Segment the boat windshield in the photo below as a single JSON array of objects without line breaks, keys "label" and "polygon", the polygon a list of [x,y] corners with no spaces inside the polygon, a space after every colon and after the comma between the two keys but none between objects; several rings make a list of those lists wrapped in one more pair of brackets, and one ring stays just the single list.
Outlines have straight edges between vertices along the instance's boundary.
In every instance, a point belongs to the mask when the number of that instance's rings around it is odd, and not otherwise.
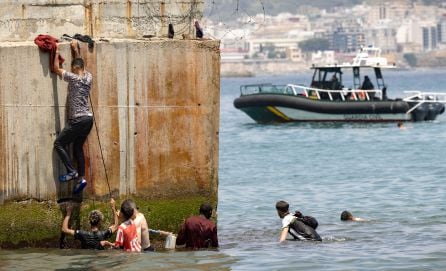
[{"label": "boat windshield", "polygon": [[325,89],[338,90],[342,89],[342,73],[341,68],[337,67],[325,67],[323,68],[315,68],[315,69],[310,87],[314,88]]},{"label": "boat windshield", "polygon": [[240,88],[241,95],[245,95],[260,94],[260,93],[265,94],[283,94],[293,95],[297,94],[293,92],[295,90],[287,85],[283,85],[263,84],[255,84],[253,85],[242,85]]}]

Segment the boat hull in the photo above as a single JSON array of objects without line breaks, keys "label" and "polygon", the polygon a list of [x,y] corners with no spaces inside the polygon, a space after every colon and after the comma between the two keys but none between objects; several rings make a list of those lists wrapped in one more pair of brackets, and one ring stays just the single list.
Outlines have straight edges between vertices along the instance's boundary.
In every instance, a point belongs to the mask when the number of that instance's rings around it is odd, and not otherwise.
[{"label": "boat hull", "polygon": [[406,114],[410,107],[408,103],[401,100],[351,101],[338,101],[314,100],[301,96],[294,96],[275,94],[255,94],[238,97],[234,102],[234,106],[243,111],[255,121],[261,123],[286,122],[325,122],[384,122],[407,121],[412,120],[412,114]]}]

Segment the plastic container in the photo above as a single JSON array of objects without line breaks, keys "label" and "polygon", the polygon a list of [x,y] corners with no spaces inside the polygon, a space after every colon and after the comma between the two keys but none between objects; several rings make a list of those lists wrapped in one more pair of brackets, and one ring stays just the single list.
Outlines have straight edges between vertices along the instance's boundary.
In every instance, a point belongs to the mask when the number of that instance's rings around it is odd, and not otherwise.
[{"label": "plastic container", "polygon": [[172,234],[169,234],[166,238],[165,245],[165,249],[175,249],[176,241],[176,237],[177,239],[176,235]]}]

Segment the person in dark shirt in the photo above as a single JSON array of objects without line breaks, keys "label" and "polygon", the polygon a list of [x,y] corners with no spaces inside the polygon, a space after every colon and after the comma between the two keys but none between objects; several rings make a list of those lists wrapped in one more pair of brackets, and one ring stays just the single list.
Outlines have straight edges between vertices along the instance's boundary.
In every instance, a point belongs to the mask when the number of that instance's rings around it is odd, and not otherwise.
[{"label": "person in dark shirt", "polygon": [[73,230],[69,228],[68,224],[71,216],[72,210],[71,204],[67,204],[66,211],[67,212],[62,224],[62,231],[66,234],[74,236],[74,238],[81,242],[81,248],[86,249],[97,249],[99,250],[104,249],[104,240],[109,239],[117,229],[119,224],[118,217],[115,206],[115,202],[112,197],[110,201],[112,212],[114,216],[114,224],[107,229],[103,231],[99,230],[103,219],[103,215],[100,211],[96,210],[91,211],[89,215],[89,220],[91,227],[90,231],[78,230]]},{"label": "person in dark shirt", "polygon": [[338,90],[342,89],[342,86],[338,79],[336,75],[334,74],[331,79],[331,89],[334,90]]},{"label": "person in dark shirt", "polygon": [[210,220],[212,213],[212,206],[207,203],[200,205],[200,216],[195,216],[189,217],[182,226],[178,235],[176,242],[176,246],[185,246],[186,248],[195,249],[218,247],[217,228],[214,222]]},{"label": "person in dark shirt", "polygon": [[374,89],[374,85],[373,84],[368,76],[365,76],[364,79],[363,83],[361,87],[362,90],[372,90]]}]

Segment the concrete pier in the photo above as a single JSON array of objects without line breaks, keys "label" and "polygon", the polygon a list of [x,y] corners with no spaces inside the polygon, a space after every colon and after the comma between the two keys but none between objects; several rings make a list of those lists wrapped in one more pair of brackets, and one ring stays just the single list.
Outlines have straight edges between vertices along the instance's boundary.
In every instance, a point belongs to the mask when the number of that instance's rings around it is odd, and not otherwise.
[{"label": "concrete pier", "polygon": [[[97,128],[94,126],[84,148],[87,159],[87,179],[90,183],[86,193],[99,196],[109,193],[108,184],[115,195],[139,194],[149,197],[203,194],[211,195],[216,193],[218,160],[219,92],[219,60],[218,41],[178,40],[158,40],[150,41],[125,39],[98,43],[91,52],[84,44],[82,52],[86,61],[86,69],[93,73],[94,81],[91,97]],[[57,176],[64,173],[65,169],[53,151],[54,139],[64,126],[67,84],[49,72],[49,55],[41,52],[32,42],[17,43],[0,43],[0,58],[5,65],[0,65],[0,123],[1,127],[0,146],[0,190],[4,199],[27,198],[45,199],[70,196],[72,187],[70,183],[63,185],[58,182]],[[68,43],[61,46],[61,54],[66,57],[65,69],[69,69],[71,56]],[[98,135],[102,149],[102,156],[98,139]]]},{"label": "concrete pier", "polygon": [[[163,38],[169,19],[178,23],[175,28],[189,36],[194,34],[190,23],[200,16],[202,1],[63,1],[27,0],[1,5],[0,33],[0,154],[0,232],[10,228],[12,223],[25,230],[19,234],[14,232],[0,236],[0,247],[44,246],[57,240],[60,232],[61,213],[55,200],[72,196],[73,182],[60,184],[57,177],[66,171],[53,149],[53,142],[65,123],[67,84],[49,72],[49,55],[40,51],[32,41],[37,34],[46,33],[58,37],[64,33],[91,34],[96,42],[94,49],[88,49],[86,44],[82,44],[81,53],[86,62],[86,69],[92,73],[94,79],[91,95],[91,105],[95,115],[95,123],[84,147],[86,158],[86,178],[89,183],[84,193],[83,213],[94,207],[106,208],[105,204],[97,202],[91,206],[91,200],[104,200],[110,193],[118,198],[134,198],[145,208],[164,206],[166,210],[177,210],[176,214],[164,212],[162,218],[153,213],[153,219],[161,225],[167,221],[168,228],[174,231],[184,217],[198,211],[198,204],[204,201],[217,202],[218,179],[218,152],[220,69],[219,42],[210,40],[172,39]],[[66,61],[63,68],[70,70],[71,55],[68,42],[62,42],[59,48]],[[150,9],[156,16],[143,16],[141,11]],[[41,234],[28,234],[26,229],[38,230],[44,228]],[[144,38],[150,32],[157,37]],[[181,206],[174,206],[176,202],[181,202]]]},{"label": "concrete pier", "polygon": [[167,28],[169,23],[173,23],[177,37],[181,38],[181,34],[193,35],[193,21],[201,19],[204,6],[204,0],[17,0],[11,1],[1,0],[0,5],[0,41],[17,41],[32,40],[39,34],[48,34],[58,37],[64,34],[74,35],[75,33],[86,34],[98,38],[103,37],[112,38],[135,38],[150,35],[161,37],[167,36]]}]

